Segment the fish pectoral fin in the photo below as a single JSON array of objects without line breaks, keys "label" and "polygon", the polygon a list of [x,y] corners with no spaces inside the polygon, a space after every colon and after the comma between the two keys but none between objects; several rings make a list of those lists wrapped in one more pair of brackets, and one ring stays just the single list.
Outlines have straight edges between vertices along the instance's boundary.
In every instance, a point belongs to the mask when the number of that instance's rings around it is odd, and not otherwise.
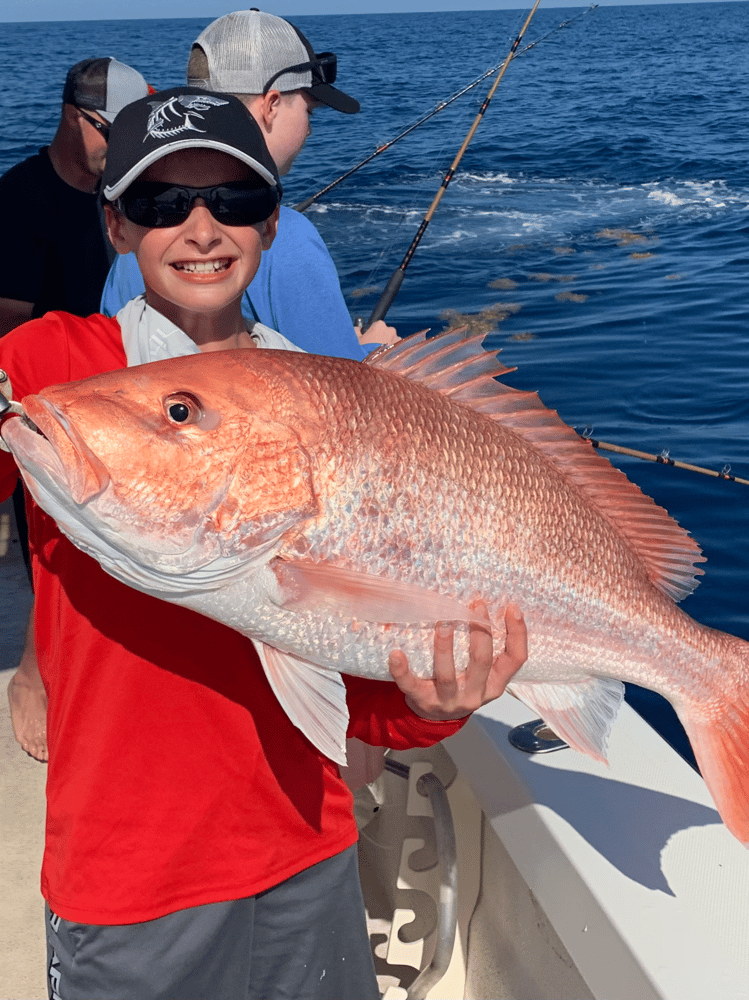
[{"label": "fish pectoral fin", "polygon": [[617,714],[624,696],[624,685],[619,681],[607,678],[590,677],[579,682],[564,684],[557,684],[533,682],[513,682],[508,685],[508,690],[541,716],[554,733],[572,748],[587,754],[603,763],[607,763],[607,745],[612,723]]},{"label": "fish pectoral fin", "polygon": [[456,621],[474,623],[486,626],[486,621],[461,602],[431,590],[412,584],[320,563],[288,562],[277,560],[271,564],[283,596],[281,605],[285,610],[317,612],[323,607],[354,620],[394,624],[431,623],[441,621]]},{"label": "fish pectoral fin", "polygon": [[290,720],[320,752],[341,766],[346,765],[346,736],[349,718],[345,685],[339,673],[326,669],[262,643],[254,643],[271,688]]}]

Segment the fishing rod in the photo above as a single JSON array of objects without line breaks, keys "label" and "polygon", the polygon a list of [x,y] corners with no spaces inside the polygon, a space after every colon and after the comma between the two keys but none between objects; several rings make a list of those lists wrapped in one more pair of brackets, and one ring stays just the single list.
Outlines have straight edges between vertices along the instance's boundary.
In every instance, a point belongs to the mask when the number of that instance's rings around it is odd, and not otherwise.
[{"label": "fishing rod", "polygon": [[521,40],[541,1],[535,0],[534,5],[503,63],[499,72],[454,160],[446,174],[438,191],[420,226],[418,231],[403,260],[391,277],[383,293],[368,320],[365,328],[368,328],[376,321],[384,318],[402,283],[407,268],[454,174],[484,115],[495,92],[516,52]]},{"label": "fishing rod", "polygon": [[720,472],[680,461],[671,459],[666,451],[660,454],[653,454],[610,443],[603,442],[593,438],[587,430],[583,432],[578,432],[583,439],[589,441],[594,448],[608,451],[679,468],[738,483],[749,486],[749,481],[735,476],[730,472],[730,466],[726,465]]},{"label": "fishing rod", "polygon": [[[501,68],[502,61],[483,72],[480,76],[426,113],[393,138],[379,146],[369,155],[313,195],[293,206],[296,211],[303,213],[320,198],[389,148],[429,120]],[[588,9],[561,23],[546,34],[515,53],[515,59],[543,41],[557,31],[596,9],[599,4],[592,4]]]}]

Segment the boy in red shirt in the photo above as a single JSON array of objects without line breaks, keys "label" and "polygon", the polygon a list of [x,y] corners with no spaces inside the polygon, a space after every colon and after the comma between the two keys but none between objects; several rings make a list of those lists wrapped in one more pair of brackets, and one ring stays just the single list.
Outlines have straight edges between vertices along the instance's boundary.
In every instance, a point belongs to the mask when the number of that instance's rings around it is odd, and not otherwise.
[{"label": "boy in red shirt", "polygon": [[[377,1000],[377,991],[358,880],[350,793],[334,764],[319,753],[291,723],[274,698],[250,641],[220,624],[123,586],[68,541],[46,514],[31,504],[29,524],[36,599],[35,624],[39,669],[49,697],[47,823],[41,888],[49,906],[47,924],[50,996],[73,1000],[350,999]],[[104,183],[111,240],[119,253],[134,252],[145,279],[146,295],[129,303],[115,318],[52,313],[15,330],[0,342],[0,366],[10,375],[16,399],[58,383],[164,357],[226,349],[294,346],[258,323],[249,330],[240,308],[242,294],[275,234],[281,185],[259,130],[240,102],[226,95],[178,87],[131,104],[113,124]],[[474,629],[467,671],[456,676],[450,629],[436,630],[434,681],[412,676],[403,657],[392,656],[393,685],[346,677],[350,717],[349,735],[374,746],[427,746],[455,732],[471,711],[498,695],[525,658],[525,628],[516,609],[507,613],[508,651],[492,662],[491,637]],[[0,451],[0,496],[9,496],[18,475],[10,455]]]}]

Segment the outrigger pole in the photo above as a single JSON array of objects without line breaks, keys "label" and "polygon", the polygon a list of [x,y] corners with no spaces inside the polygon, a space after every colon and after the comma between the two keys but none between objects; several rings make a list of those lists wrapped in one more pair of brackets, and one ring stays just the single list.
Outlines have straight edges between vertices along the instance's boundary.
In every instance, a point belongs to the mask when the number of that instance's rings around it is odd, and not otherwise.
[{"label": "outrigger pole", "polygon": [[454,160],[444,177],[442,183],[415,236],[403,260],[391,277],[380,299],[368,320],[365,329],[378,320],[383,319],[399,290],[407,268],[456,170],[482,119],[496,90],[517,50],[518,46],[541,1],[535,0],[534,5],[513,44],[463,143]]},{"label": "outrigger pole", "polygon": [[[393,138],[379,146],[369,155],[313,195],[293,206],[294,210],[303,213],[320,198],[389,148],[442,111],[499,69],[503,63],[497,63],[450,97],[442,101],[431,110],[423,115]],[[589,8],[559,24],[545,35],[528,44],[513,57],[516,58],[533,48],[558,30],[568,26],[581,17],[597,8],[599,4],[591,4]]]}]

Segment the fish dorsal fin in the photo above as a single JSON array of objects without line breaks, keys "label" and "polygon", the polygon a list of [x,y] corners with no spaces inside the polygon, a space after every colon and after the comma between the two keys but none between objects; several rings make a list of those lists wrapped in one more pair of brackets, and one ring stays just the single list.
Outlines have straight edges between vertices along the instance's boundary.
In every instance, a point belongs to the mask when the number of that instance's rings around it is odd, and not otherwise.
[{"label": "fish dorsal fin", "polygon": [[496,380],[511,371],[496,359],[496,352],[486,352],[481,346],[484,334],[469,335],[465,327],[427,338],[427,330],[417,333],[395,345],[379,348],[367,357],[366,362],[428,386],[502,424],[538,450],[572,483],[577,487],[624,538],[641,559],[653,584],[674,600],[681,600],[697,586],[695,575],[703,573],[694,564],[705,560],[698,545],[667,513],[642,492],[561,419],[556,412],[547,408],[536,393],[517,390]]},{"label": "fish dorsal fin", "polygon": [[448,331],[426,340],[427,330],[422,331],[400,341],[396,344],[378,348],[366,358],[366,363],[395,372],[443,393],[467,401],[473,398],[471,390],[481,385],[484,390],[479,397],[485,397],[487,383],[492,383],[495,376],[506,374],[516,369],[503,366],[497,359],[496,352],[486,352],[481,345],[485,338],[484,334],[469,335],[466,327]]}]

